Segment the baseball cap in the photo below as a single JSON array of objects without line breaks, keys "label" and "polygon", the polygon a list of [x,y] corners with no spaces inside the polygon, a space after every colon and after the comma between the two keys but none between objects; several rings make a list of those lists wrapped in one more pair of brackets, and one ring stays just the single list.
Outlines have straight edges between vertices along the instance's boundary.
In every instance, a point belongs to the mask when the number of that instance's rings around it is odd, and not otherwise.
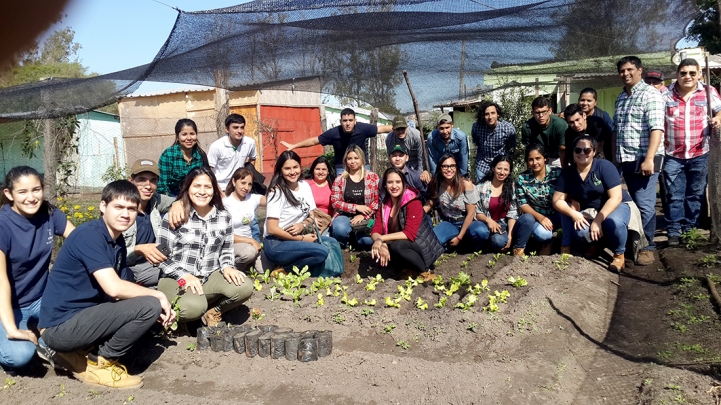
[{"label": "baseball cap", "polygon": [[395,130],[401,128],[407,128],[408,125],[404,117],[400,115],[398,115],[393,118],[392,125],[393,130]]},{"label": "baseball cap", "polygon": [[400,152],[404,154],[408,154],[407,153],[402,146],[402,145],[397,144],[391,151],[390,149],[388,153],[389,157],[392,153],[396,152]]},{"label": "baseball cap", "polygon": [[446,121],[448,123],[452,123],[453,121],[450,115],[446,113],[440,116],[437,121],[437,125],[440,125],[442,121]]},{"label": "baseball cap", "polygon": [[658,70],[649,70],[647,73],[646,78],[655,79],[656,79],[663,81],[664,80],[664,76],[662,72]]},{"label": "baseball cap", "polygon": [[155,161],[148,159],[140,159],[135,161],[131,167],[130,171],[130,175],[135,175],[147,171],[155,174],[155,175],[159,176],[159,169]]}]

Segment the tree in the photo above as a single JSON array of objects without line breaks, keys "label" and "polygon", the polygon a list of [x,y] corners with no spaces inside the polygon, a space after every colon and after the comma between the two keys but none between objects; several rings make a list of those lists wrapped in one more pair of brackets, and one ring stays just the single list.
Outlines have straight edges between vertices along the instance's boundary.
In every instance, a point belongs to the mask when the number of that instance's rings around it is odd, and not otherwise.
[{"label": "tree", "polygon": [[687,39],[693,41],[697,41],[699,45],[705,47],[707,51],[713,54],[721,53],[721,26],[718,0],[696,0],[700,11],[692,21],[686,32]]}]

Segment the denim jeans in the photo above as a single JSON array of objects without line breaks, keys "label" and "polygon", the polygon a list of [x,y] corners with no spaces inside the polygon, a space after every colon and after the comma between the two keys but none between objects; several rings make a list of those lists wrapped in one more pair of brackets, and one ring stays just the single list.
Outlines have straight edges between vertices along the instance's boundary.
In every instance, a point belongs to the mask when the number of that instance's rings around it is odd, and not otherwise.
[{"label": "denim jeans", "polygon": [[[458,235],[463,224],[463,221],[455,222],[443,221],[433,228],[434,232],[442,245],[447,248],[450,241],[451,240]],[[479,221],[474,220],[468,227],[465,237],[470,236],[473,245],[473,249],[477,251],[483,249],[490,235],[490,233],[485,225]]]},{"label": "denim jeans", "polygon": [[41,336],[50,348],[60,352],[69,352],[87,348],[96,344],[99,345],[97,354],[109,360],[116,360],[128,352],[135,342],[139,339],[155,325],[161,313],[161,307],[160,302],[157,298],[149,296],[140,296],[134,298],[112,302],[107,302],[83,309],[66,321],[56,326],[47,328]]},{"label": "denim jeans", "polygon": [[[521,215],[517,220],[513,230],[515,235],[514,238],[513,248],[525,248],[530,238],[532,237],[539,242],[543,243],[548,242],[553,238],[553,231],[549,231],[538,222],[533,215],[527,213]],[[553,224],[553,230],[561,228],[562,224],[561,219],[561,214],[557,212],[548,216]],[[571,240],[570,234],[563,233],[562,246],[570,246]]]},{"label": "denim jeans", "polygon": [[482,248],[488,250],[488,252],[500,252],[503,247],[505,247],[508,242],[507,226],[506,222],[498,222],[501,228],[501,233],[492,233],[488,227],[484,222],[480,221],[473,221],[479,223],[479,229],[482,229],[482,234],[487,234],[489,235],[486,247]]},{"label": "denim jeans", "polygon": [[[331,228],[331,236],[339,242],[342,248],[346,248],[348,246],[351,234],[353,232],[352,227],[350,222],[351,218],[343,215],[339,215],[332,221]],[[368,236],[364,234],[360,234],[356,233],[356,237],[359,249],[367,249],[371,247],[373,243],[372,239]]]},{"label": "denim jeans", "polygon": [[707,183],[708,161],[708,154],[690,159],[678,159],[667,155],[663,170],[663,174],[667,193],[664,197],[667,202],[668,210],[664,212],[667,225],[668,236],[678,236],[692,228],[697,226],[702,204],[702,201]]},{"label": "denim jeans", "polygon": [[656,202],[656,189],[659,173],[655,173],[650,176],[644,176],[636,172],[636,161],[631,162],[623,162],[620,167],[622,173],[628,188],[628,192],[639,209],[641,214],[641,218],[644,232],[649,244],[644,250],[655,250],[654,236],[656,228],[656,212],[655,208]]},{"label": "denim jeans", "polygon": [[[622,202],[602,223],[603,240],[608,248],[615,254],[624,254],[628,235],[628,226],[630,219],[631,212],[628,204]],[[566,234],[571,235],[572,239],[579,241],[585,241],[590,231],[590,226],[580,230],[574,229],[574,222],[572,218],[566,215],[562,215],[564,238]]]},{"label": "denim jeans", "polygon": [[[34,356],[36,351],[36,347],[32,342],[23,340],[8,340],[6,330],[0,321],[0,365],[4,368],[17,369],[28,365]],[[37,326],[41,302],[41,298],[26,307],[22,308],[13,308],[13,313],[16,325],[20,330],[28,330]]]},{"label": "denim jeans", "polygon": [[253,239],[260,243],[261,241],[259,224],[256,216],[251,223],[251,235]]},{"label": "denim jeans", "polygon": [[281,240],[273,236],[266,236],[264,240],[264,244],[263,248],[268,259],[273,263],[277,265],[282,266],[288,270],[292,269],[292,266],[296,266],[300,269],[306,266],[312,267],[321,264],[327,259],[329,252],[327,248],[319,243]]}]

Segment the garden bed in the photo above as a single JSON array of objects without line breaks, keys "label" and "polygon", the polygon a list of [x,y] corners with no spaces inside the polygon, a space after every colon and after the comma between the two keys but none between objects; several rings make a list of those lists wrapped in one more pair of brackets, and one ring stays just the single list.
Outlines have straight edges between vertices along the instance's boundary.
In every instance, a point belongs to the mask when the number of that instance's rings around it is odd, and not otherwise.
[{"label": "garden bed", "polygon": [[[185,404],[258,403],[464,404],[477,403],[518,404],[644,404],[679,403],[714,404],[711,390],[721,350],[719,317],[701,277],[710,270],[696,264],[710,252],[667,249],[655,266],[631,267],[620,276],[606,271],[605,264],[575,257],[563,260],[560,256],[515,258],[509,256],[471,255],[444,256],[436,271],[443,279],[447,291],[463,271],[471,282],[449,296],[431,283],[414,286],[405,280],[394,280],[389,269],[378,269],[366,255],[346,251],[346,272],[339,283],[314,292],[295,303],[290,296],[269,300],[271,285],[260,282],[261,287],[246,304],[224,317],[232,324],[273,325],[300,330],[332,330],[333,354],[308,363],[219,352],[189,350],[196,338],[185,336],[170,339],[148,338],[142,341],[125,361],[130,371],[144,375],[146,387],[129,393],[93,388],[37,365],[28,376],[13,377],[15,384],[1,390],[0,399],[3,403],[161,403]],[[466,310],[453,308],[456,303],[468,303],[468,287],[484,289],[484,279],[489,290],[474,294],[478,300]],[[506,303],[498,302],[498,312],[490,311],[488,295],[508,291]],[[366,289],[370,278],[380,274],[383,279],[371,292]],[[405,293],[409,299],[400,298],[400,308],[386,306],[386,297],[392,302]],[[527,286],[513,287],[508,278],[527,280]],[[308,290],[317,280],[310,277],[301,284]],[[444,308],[436,307],[442,297],[447,297]],[[325,302],[319,307],[318,293]],[[250,316],[253,307],[260,313]]]}]

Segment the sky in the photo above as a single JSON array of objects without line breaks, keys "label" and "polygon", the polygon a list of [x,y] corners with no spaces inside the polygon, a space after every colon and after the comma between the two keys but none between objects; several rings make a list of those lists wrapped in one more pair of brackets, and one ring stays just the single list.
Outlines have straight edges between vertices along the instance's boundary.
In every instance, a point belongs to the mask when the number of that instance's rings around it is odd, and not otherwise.
[{"label": "sky", "polygon": [[[78,53],[80,63],[87,67],[89,72],[104,74],[138,66],[151,62],[171,32],[178,13],[168,6],[176,7],[184,11],[193,11],[222,8],[243,3],[243,0],[161,0],[165,5],[152,0],[72,0],[65,10],[66,17],[59,23],[49,29],[45,36],[49,35],[55,30],[70,26],[75,32],[75,41],[83,46]],[[136,92],[153,91],[167,88],[188,87],[182,84],[156,83],[143,83]]]}]

